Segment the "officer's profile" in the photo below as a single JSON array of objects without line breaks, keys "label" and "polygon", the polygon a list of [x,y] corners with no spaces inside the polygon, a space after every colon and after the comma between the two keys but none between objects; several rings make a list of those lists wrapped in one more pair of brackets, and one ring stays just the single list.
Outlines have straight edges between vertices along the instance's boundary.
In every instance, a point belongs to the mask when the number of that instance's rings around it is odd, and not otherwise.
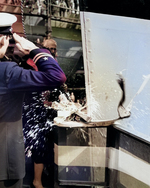
[{"label": "officer's profile", "polygon": [[0,13],[0,35],[12,35],[13,31],[12,32],[12,28],[13,22],[14,24],[17,20],[17,17],[15,15],[8,13]]}]

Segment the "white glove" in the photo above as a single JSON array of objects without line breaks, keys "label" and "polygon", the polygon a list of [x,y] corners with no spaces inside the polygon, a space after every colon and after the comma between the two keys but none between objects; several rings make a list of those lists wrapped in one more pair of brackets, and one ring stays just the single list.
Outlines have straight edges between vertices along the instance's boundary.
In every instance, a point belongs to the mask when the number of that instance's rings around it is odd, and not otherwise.
[{"label": "white glove", "polygon": [[14,33],[13,36],[16,43],[17,48],[26,55],[30,53],[30,51],[38,48],[34,43],[28,40],[23,37],[20,37],[18,34]]}]

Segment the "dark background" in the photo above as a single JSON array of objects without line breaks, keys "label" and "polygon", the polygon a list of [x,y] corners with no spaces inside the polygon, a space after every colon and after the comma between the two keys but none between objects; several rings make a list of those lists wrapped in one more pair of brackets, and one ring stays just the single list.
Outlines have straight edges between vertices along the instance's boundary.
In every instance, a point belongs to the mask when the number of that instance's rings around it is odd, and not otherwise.
[{"label": "dark background", "polygon": [[80,9],[81,11],[85,11],[99,13],[116,15],[123,16],[139,18],[146,19],[150,19],[150,0],[80,0]]}]

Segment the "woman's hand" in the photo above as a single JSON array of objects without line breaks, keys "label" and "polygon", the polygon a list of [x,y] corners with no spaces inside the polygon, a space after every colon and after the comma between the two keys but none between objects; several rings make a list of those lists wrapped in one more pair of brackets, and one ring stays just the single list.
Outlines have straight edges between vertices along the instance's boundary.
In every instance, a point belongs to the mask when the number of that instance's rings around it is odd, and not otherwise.
[{"label": "woman's hand", "polygon": [[0,39],[0,58],[3,58],[5,54],[9,44],[9,37],[7,36],[1,36]]},{"label": "woman's hand", "polygon": [[26,55],[30,53],[30,51],[38,48],[34,43],[28,40],[23,37],[21,37],[17,34],[15,33],[14,32],[13,37],[16,43],[17,48]]}]

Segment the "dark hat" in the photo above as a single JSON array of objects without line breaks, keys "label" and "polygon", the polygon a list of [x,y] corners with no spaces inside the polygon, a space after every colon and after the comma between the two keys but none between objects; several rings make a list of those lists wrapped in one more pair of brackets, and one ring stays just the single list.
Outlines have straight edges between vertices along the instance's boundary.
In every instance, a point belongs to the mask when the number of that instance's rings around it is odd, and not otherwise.
[{"label": "dark hat", "polygon": [[3,34],[8,35],[12,34],[12,24],[16,22],[17,21],[17,17],[15,15],[7,13],[2,13],[1,11],[0,16],[0,34]]}]

